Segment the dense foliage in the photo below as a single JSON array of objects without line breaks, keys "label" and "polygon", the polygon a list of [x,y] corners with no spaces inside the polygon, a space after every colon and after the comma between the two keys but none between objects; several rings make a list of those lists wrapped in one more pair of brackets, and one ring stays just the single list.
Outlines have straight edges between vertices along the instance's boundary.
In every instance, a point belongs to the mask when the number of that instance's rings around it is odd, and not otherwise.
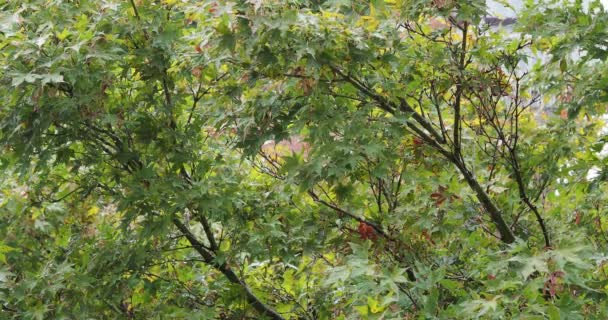
[{"label": "dense foliage", "polygon": [[608,16],[599,1],[532,1],[518,12],[517,24],[492,25],[483,0],[351,1],[31,0],[0,3],[0,169],[0,318],[5,319],[563,319],[608,319],[608,215],[605,113],[608,100]]}]

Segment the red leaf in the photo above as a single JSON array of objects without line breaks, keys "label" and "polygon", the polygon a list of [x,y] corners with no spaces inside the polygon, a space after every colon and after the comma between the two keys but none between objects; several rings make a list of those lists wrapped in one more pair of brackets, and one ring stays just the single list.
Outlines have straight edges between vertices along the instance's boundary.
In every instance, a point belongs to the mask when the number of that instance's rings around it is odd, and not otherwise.
[{"label": "red leaf", "polygon": [[358,228],[358,231],[360,235],[363,240],[369,239],[373,241],[377,240],[377,235],[373,227],[365,222],[361,221]]},{"label": "red leaf", "polygon": [[575,224],[578,225],[579,225],[581,221],[582,215],[580,212],[576,212],[575,219]]}]

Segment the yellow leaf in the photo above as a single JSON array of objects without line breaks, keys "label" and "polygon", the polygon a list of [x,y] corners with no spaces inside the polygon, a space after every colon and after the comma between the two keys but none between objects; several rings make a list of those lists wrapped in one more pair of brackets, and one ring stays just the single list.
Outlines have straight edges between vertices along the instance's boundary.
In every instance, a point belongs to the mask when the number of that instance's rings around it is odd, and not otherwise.
[{"label": "yellow leaf", "polygon": [[336,19],[341,19],[345,17],[343,16],[345,15],[334,12],[328,11],[322,11],[322,17],[325,18],[336,20],[334,19],[338,18]]},{"label": "yellow leaf", "polygon": [[366,30],[369,32],[375,31],[379,24],[378,20],[372,16],[361,16],[361,17],[357,22],[357,26],[362,26]]},{"label": "yellow leaf", "polygon": [[380,305],[379,301],[373,298],[368,296],[367,300],[369,309],[370,312],[375,314],[381,312],[385,309]]},{"label": "yellow leaf", "polygon": [[66,39],[71,34],[70,31],[64,28],[64,29],[61,33],[57,33],[56,35],[59,40],[62,41]]},{"label": "yellow leaf", "polygon": [[87,212],[87,215],[90,216],[96,215],[100,210],[99,207],[95,206],[91,207]]},{"label": "yellow leaf", "polygon": [[225,252],[230,250],[231,246],[231,242],[229,240],[225,240],[221,242],[220,247],[220,251]]},{"label": "yellow leaf", "polygon": [[368,306],[354,306],[354,309],[358,311],[360,315],[366,316],[367,314],[368,316]]}]

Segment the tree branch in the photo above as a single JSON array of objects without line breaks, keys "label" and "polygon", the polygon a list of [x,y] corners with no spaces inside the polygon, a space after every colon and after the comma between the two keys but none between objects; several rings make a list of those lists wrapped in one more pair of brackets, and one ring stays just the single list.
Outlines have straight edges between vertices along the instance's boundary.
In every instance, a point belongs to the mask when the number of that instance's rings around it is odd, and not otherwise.
[{"label": "tree branch", "polygon": [[359,81],[346,74],[336,67],[330,66],[330,68],[340,75],[364,94],[377,102],[380,108],[394,115],[398,109],[409,114],[410,112],[415,121],[430,133],[428,134],[413,123],[408,120],[407,127],[419,136],[429,145],[439,152],[446,159],[454,164],[463,175],[468,185],[472,188],[481,204],[488,213],[501,235],[501,240],[506,243],[514,243],[515,237],[503,218],[501,212],[468,169],[462,160],[462,158],[447,150],[441,145],[445,142],[442,136],[437,133],[429,123],[410,107],[405,99],[400,99],[401,103],[396,106],[388,101],[383,97],[376,94]]},{"label": "tree branch", "polygon": [[320,199],[318,195],[313,191],[309,189],[308,193],[314,201],[324,205],[325,206],[334,210],[342,215],[345,215],[359,222],[364,223],[372,227],[375,231],[377,233],[386,239],[393,240],[380,226],[375,223],[366,220],[337,206],[322,199]]},{"label": "tree branch", "polygon": [[458,66],[459,73],[458,78],[456,85],[456,89],[454,105],[454,129],[453,134],[454,154],[458,159],[462,158],[461,149],[461,101],[463,90],[463,84],[464,78],[463,72],[465,68],[467,37],[468,23],[464,21],[464,25],[462,29],[462,41],[460,59]]},{"label": "tree branch", "polygon": [[245,294],[248,303],[257,311],[261,314],[275,320],[284,320],[283,317],[269,306],[263,303],[251,290],[244,280],[240,279],[234,271],[225,263],[220,264],[215,259],[213,252],[209,250],[201,243],[196,238],[184,224],[175,216],[173,220],[174,225],[181,231],[192,246],[203,258],[206,263],[222,273],[232,283],[241,287]]}]

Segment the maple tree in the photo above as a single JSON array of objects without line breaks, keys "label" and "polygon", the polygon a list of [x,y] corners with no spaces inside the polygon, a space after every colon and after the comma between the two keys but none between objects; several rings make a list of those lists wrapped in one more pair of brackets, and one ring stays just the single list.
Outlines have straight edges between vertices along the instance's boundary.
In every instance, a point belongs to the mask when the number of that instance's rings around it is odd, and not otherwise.
[{"label": "maple tree", "polygon": [[517,10],[517,22],[494,26],[486,1],[188,1],[164,0],[94,1],[31,0],[2,2],[0,14],[0,169],[0,319],[66,319],[105,318],[140,319],[444,319],[495,318],[603,319],[607,317],[607,244],[605,131],[608,17],[601,2],[535,1]]}]

